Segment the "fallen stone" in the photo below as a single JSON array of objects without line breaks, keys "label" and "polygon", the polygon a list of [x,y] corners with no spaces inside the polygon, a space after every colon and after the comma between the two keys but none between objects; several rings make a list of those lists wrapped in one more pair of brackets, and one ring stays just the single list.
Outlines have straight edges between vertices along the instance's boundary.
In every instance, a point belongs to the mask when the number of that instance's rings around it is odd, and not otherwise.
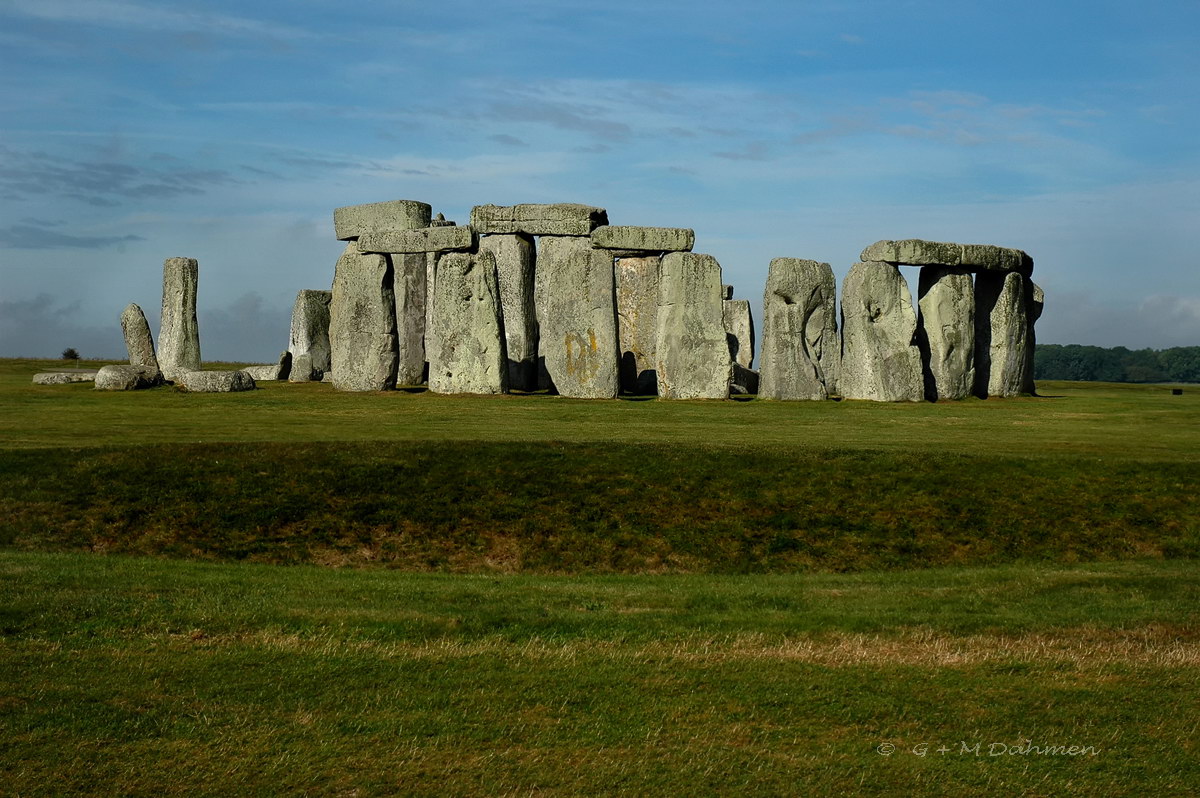
[{"label": "fallen stone", "polygon": [[188,392],[238,392],[254,390],[256,386],[254,378],[245,370],[230,370],[228,371],[192,371],[181,374],[176,382],[179,387]]},{"label": "fallen stone", "polygon": [[933,265],[947,267],[961,267],[970,271],[1016,271],[1027,276],[1032,273],[1033,261],[1028,254],[1020,250],[989,245],[934,242],[917,239],[898,240],[881,240],[864,249],[860,256],[863,262],[879,261],[888,263],[918,266]]},{"label": "fallen stone", "polygon": [[920,270],[918,294],[919,309],[917,339],[924,368],[925,394],[930,401],[941,399],[958,400],[971,395],[974,389],[975,375],[975,351],[974,292],[971,274],[960,268],[926,266]]},{"label": "fallen stone", "polygon": [[843,282],[842,301],[843,345],[838,387],[843,398],[881,401],[921,401],[925,395],[920,353],[914,342],[917,321],[908,286],[895,265],[881,262],[855,263]]},{"label": "fallen stone", "polygon": [[983,272],[977,275],[975,281],[975,394],[980,397],[1013,397],[1019,395],[1027,383],[1026,370],[1029,358],[1026,350],[1029,326],[1026,310],[1024,278],[1018,273]]},{"label": "fallen stone", "polygon": [[691,251],[694,243],[694,231],[690,229],[628,226],[614,226],[606,225],[595,228],[591,234],[592,246],[597,248],[636,252],[659,253],[677,251]]},{"label": "fallen stone", "polygon": [[604,251],[592,249],[589,239],[582,237],[548,237],[539,241],[535,277],[535,304],[539,329],[539,360],[552,389],[564,396],[579,398],[615,398],[618,390],[618,344],[616,330],[613,258]]},{"label": "fallen stone", "polygon": [[1036,340],[1035,326],[1043,311],[1045,299],[1043,289],[1031,280],[1026,280],[1027,289],[1026,302],[1026,311],[1028,319],[1028,331],[1026,345],[1026,361],[1022,393],[1036,394],[1035,371],[1035,362]]},{"label": "fallen stone", "polygon": [[725,399],[729,397],[732,363],[724,325],[721,274],[720,264],[710,255],[690,253],[670,253],[664,257],[661,264],[655,357],[659,397],[665,399]]},{"label": "fallen stone", "polygon": [[425,345],[428,293],[427,288],[427,266],[425,254],[396,254],[391,257],[394,273],[395,312],[398,350],[396,385],[416,386],[425,381],[426,352]]},{"label": "fallen stone", "polygon": [[447,394],[494,394],[507,392],[508,386],[508,366],[494,253],[485,250],[477,254],[451,253],[439,258],[437,283],[433,298],[433,324],[438,345],[430,360],[429,387],[431,392]]},{"label": "fallen stone", "polygon": [[474,229],[468,226],[444,226],[394,232],[373,232],[365,233],[356,241],[359,253],[410,254],[451,251],[468,251],[476,248],[477,240]]},{"label": "fallen stone", "polygon": [[108,365],[99,369],[94,378],[96,390],[124,391],[150,388],[161,384],[161,376],[157,370],[153,370],[147,367],[128,365]]},{"label": "fallen stone", "polygon": [[277,363],[246,367],[242,370],[249,374],[256,382],[263,381],[279,381],[288,379],[292,363],[292,355],[286,351],[281,354]]},{"label": "fallen stone", "polygon": [[604,209],[578,204],[521,204],[512,206],[481,205],[473,207],[471,214],[471,225],[479,234],[518,233],[540,236],[588,236],[598,227],[608,224],[607,213]]},{"label": "fallen stone", "polygon": [[191,258],[170,258],[164,261],[162,307],[159,340],[158,363],[164,378],[171,380],[184,371],[200,369],[201,358],[196,307],[198,280],[198,261]]},{"label": "fallen stone", "polygon": [[47,385],[57,385],[87,382],[94,382],[99,370],[73,370],[71,371],[54,371],[35,374],[32,379],[32,384]]},{"label": "fallen stone", "polygon": [[151,331],[141,307],[132,302],[122,313],[120,319],[123,335],[129,357],[130,365],[148,368],[161,375],[160,367],[156,355]]},{"label": "fallen stone", "polygon": [[764,299],[763,339],[760,360],[760,378],[758,394],[761,398],[784,400],[823,400],[836,392],[841,346],[838,335],[835,279],[829,263],[794,258],[775,258],[770,263]]},{"label": "fallen stone", "polygon": [[390,201],[342,207],[334,210],[335,237],[340,240],[352,240],[367,233],[410,230],[430,226],[431,206],[426,203],[408,200]]},{"label": "fallen stone", "polygon": [[398,353],[395,317],[394,270],[389,257],[381,254],[360,254],[355,243],[350,242],[337,262],[331,298],[329,335],[334,388],[343,391],[378,391],[395,388]]},{"label": "fallen stone", "polygon": [[479,243],[479,252],[490,252],[494,257],[508,361],[508,383],[510,388],[525,391],[535,390],[537,386],[537,346],[538,332],[534,299],[534,281],[536,252],[533,237],[522,234],[501,234],[482,237]]},{"label": "fallen stone", "polygon": [[657,391],[657,377],[655,360],[661,257],[654,255],[641,257],[621,257],[615,263],[615,282],[617,323],[620,359],[619,364],[620,391],[634,395],[654,395]]},{"label": "fallen stone", "polygon": [[288,377],[291,382],[319,381],[330,368],[329,309],[332,297],[332,291],[304,289],[298,293],[293,309],[290,333],[289,352],[293,355]]}]

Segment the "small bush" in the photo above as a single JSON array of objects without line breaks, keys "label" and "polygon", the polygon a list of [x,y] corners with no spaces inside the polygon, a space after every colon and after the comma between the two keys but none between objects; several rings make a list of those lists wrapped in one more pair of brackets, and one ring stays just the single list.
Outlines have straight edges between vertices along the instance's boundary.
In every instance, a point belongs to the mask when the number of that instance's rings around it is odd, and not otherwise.
[{"label": "small bush", "polygon": [[76,361],[80,360],[80,355],[76,349],[70,347],[62,351],[61,357],[63,360]]}]

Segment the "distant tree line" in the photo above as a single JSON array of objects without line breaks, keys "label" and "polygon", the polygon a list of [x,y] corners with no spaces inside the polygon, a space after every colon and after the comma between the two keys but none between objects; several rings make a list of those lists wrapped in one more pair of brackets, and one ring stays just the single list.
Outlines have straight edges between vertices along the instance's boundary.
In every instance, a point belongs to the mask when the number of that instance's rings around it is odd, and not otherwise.
[{"label": "distant tree line", "polygon": [[1147,349],[1131,350],[1125,347],[1106,348],[1078,345],[1037,344],[1035,355],[1035,378],[1040,379],[1145,383],[1150,382],[1200,382],[1200,346],[1178,347],[1162,350]]}]

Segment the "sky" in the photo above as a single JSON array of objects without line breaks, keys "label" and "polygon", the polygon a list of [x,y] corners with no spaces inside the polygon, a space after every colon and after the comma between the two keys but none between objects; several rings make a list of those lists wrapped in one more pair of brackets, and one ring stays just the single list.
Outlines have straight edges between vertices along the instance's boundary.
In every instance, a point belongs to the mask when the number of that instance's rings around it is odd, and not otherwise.
[{"label": "sky", "polygon": [[[71,346],[86,357],[125,358],[118,317],[128,302],[139,303],[157,331],[163,259],[183,255],[200,261],[198,313],[204,359],[270,361],[287,346],[291,305],[300,288],[328,288],[342,244],[334,239],[331,211],[338,206],[395,199],[420,200],[462,224],[477,203],[576,202],[607,208],[611,223],[693,228],[697,251],[715,255],[738,298],[751,299],[757,319],[770,259],[793,256],[829,262],[840,281],[863,248],[879,239],[919,238],[1017,247],[1030,253],[1047,298],[1038,343],[1165,348],[1200,344],[1200,1],[1043,0],[702,2],[508,0],[421,2],[173,2],[161,0],[0,0],[0,356],[54,356]],[[915,290],[917,269],[903,270]]]}]

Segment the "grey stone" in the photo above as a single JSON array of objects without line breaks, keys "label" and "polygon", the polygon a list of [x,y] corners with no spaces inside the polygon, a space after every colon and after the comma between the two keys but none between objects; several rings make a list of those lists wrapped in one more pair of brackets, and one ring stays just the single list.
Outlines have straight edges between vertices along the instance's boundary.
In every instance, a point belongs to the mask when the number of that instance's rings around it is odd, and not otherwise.
[{"label": "grey stone", "polygon": [[237,392],[250,391],[256,388],[255,380],[246,370],[202,371],[197,370],[186,372],[180,375],[177,381],[178,385],[188,392]]},{"label": "grey stone", "polygon": [[758,371],[744,367],[736,363],[732,363],[732,375],[730,385],[730,393],[737,395],[758,395],[760,387],[760,376]]},{"label": "grey stone", "polygon": [[246,367],[242,369],[256,381],[279,381],[288,379],[292,364],[292,355],[286,351],[281,354],[279,359],[276,363]]},{"label": "grey stone", "polygon": [[732,300],[734,297],[734,286],[729,284],[722,285],[722,295],[724,300]]},{"label": "grey stone", "polygon": [[456,222],[445,219],[444,214],[438,212],[437,216],[430,221],[428,226],[433,227],[438,227],[455,226]]},{"label": "grey stone", "polygon": [[120,391],[144,389],[153,387],[161,383],[161,376],[158,371],[143,366],[123,365],[109,365],[101,368],[94,377],[95,389]]},{"label": "grey stone", "polygon": [[661,255],[639,257],[621,257],[615,263],[615,283],[617,322],[620,358],[619,367],[620,388],[623,392],[636,395],[654,395],[657,391],[657,379],[655,359]]},{"label": "grey stone", "polygon": [[[723,318],[727,342],[733,364],[733,374],[731,384],[731,393],[744,394],[757,394],[759,389],[759,374],[752,369],[755,351],[754,346],[755,333],[750,302],[746,300],[734,300],[726,297],[723,301]],[[723,295],[728,296],[731,292],[726,290]],[[732,286],[723,286],[730,290]]]},{"label": "grey stone", "polygon": [[829,263],[797,258],[776,258],[771,261],[764,296],[763,342],[760,358],[760,381],[758,395],[762,398],[785,400],[823,400],[837,391],[840,350],[838,333],[835,279]]},{"label": "grey stone", "polygon": [[508,380],[510,388],[525,391],[535,390],[537,386],[537,345],[538,333],[534,297],[536,251],[533,237],[522,234],[502,234],[482,237],[479,243],[479,252],[491,252],[494,258],[500,297],[508,363]]},{"label": "grey stone", "polygon": [[322,376],[321,382],[326,383],[334,383],[333,375],[332,371],[328,371]]},{"label": "grey stone", "polygon": [[292,313],[289,345],[292,361],[288,376],[290,382],[319,381],[330,368],[329,311],[332,295],[331,291],[305,289],[298,292]]},{"label": "grey stone", "polygon": [[690,253],[670,253],[664,257],[661,264],[655,359],[659,397],[665,399],[724,399],[729,397],[732,363],[724,324],[721,273],[720,264],[710,255]]},{"label": "grey stone", "polygon": [[613,258],[603,250],[593,250],[589,239],[581,237],[549,237],[539,240],[535,278],[535,301],[539,330],[539,360],[552,389],[564,396],[579,398],[615,398],[618,390],[618,344],[616,331]]},{"label": "grey stone", "polygon": [[446,394],[494,394],[507,392],[508,386],[508,368],[499,289],[494,255],[488,250],[477,254],[449,253],[438,259],[438,278],[433,298],[433,321],[437,346],[431,354],[429,377],[429,391]]},{"label": "grey stone", "polygon": [[87,382],[94,382],[99,370],[72,370],[70,371],[54,371],[35,374],[32,379],[32,384],[47,385],[57,385]]},{"label": "grey stone", "polygon": [[401,231],[364,233],[357,241],[358,252],[365,253],[400,254],[412,254],[451,251],[469,251],[475,248],[477,241],[474,229],[468,226],[443,226]]},{"label": "grey stone", "polygon": [[190,258],[169,258],[164,261],[162,307],[159,340],[158,363],[164,378],[172,380],[181,372],[200,369],[201,357],[196,307],[198,280],[198,261]]},{"label": "grey stone", "polygon": [[838,384],[841,395],[846,398],[880,401],[921,401],[925,395],[919,349],[914,343],[917,321],[908,286],[895,265],[881,262],[867,262],[854,264],[843,282],[842,301],[842,358]]},{"label": "grey stone", "polygon": [[1026,311],[1028,322],[1028,331],[1026,345],[1026,361],[1022,393],[1036,394],[1035,371],[1035,362],[1036,340],[1035,326],[1043,311],[1045,299],[1043,289],[1031,280],[1027,280]]},{"label": "grey stone", "polygon": [[142,309],[136,303],[131,303],[123,311],[120,318],[123,335],[129,357],[130,365],[151,369],[157,374],[161,374],[151,332]]},{"label": "grey stone", "polygon": [[472,208],[470,225],[481,234],[518,233],[541,236],[589,236],[594,229],[608,224],[607,213],[604,209],[578,204],[522,204],[511,206],[482,205]]},{"label": "grey stone", "polygon": [[1011,397],[1019,395],[1026,385],[1027,351],[1029,325],[1026,310],[1024,278],[1018,273],[982,272],[975,277],[975,394],[981,397]]},{"label": "grey stone", "polygon": [[924,367],[925,393],[927,399],[962,399],[973,394],[975,378],[975,351],[974,292],[971,274],[962,269],[926,265],[919,272],[918,303],[919,307],[917,341]]},{"label": "grey stone", "polygon": [[1027,276],[1032,273],[1033,261],[1028,254],[1020,250],[980,244],[961,244],[949,242],[935,242],[916,239],[898,240],[881,240],[864,249],[860,256],[863,262],[880,261],[889,263],[919,266],[930,265],[949,267],[961,267],[970,271],[1016,271]]},{"label": "grey stone", "polygon": [[425,342],[428,294],[427,287],[427,266],[425,254],[397,254],[391,256],[394,274],[395,313],[397,333],[398,355],[396,385],[420,385],[424,380],[426,359]]},{"label": "grey stone", "polygon": [[394,274],[392,263],[387,255],[359,253],[355,244],[350,242],[336,264],[330,309],[330,328],[331,364],[335,389],[346,391],[376,391],[394,388],[398,356],[395,317]]},{"label": "grey stone", "polygon": [[694,244],[694,231],[690,229],[629,226],[612,226],[606,225],[595,228],[591,234],[592,247],[624,251],[657,253],[677,251],[691,251]]},{"label": "grey stone", "polygon": [[340,240],[352,240],[367,233],[408,230],[430,226],[431,206],[426,203],[408,200],[391,201],[342,207],[334,209],[335,236]]}]

